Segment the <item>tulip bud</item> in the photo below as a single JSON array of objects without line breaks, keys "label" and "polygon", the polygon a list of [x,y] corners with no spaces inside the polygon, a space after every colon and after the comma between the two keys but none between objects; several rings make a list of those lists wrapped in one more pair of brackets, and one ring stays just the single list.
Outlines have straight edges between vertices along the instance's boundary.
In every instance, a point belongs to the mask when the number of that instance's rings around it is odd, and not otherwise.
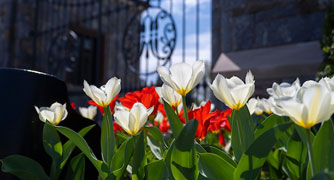
[{"label": "tulip bud", "polygon": [[224,103],[229,107],[235,110],[238,110],[242,108],[247,102],[254,92],[255,88],[254,81],[254,77],[250,71],[246,74],[245,83],[240,79],[237,77],[233,76],[232,78],[228,79],[223,76],[219,74],[216,77],[212,84],[209,84],[209,85],[213,92],[216,98],[217,98]]},{"label": "tulip bud", "polygon": [[48,121],[52,124],[56,126],[57,125],[63,120],[66,118],[68,113],[66,109],[66,103],[63,105],[57,102],[54,103],[50,106],[52,107],[41,107],[39,108],[35,106],[35,108],[37,112],[39,115],[39,119],[44,122]]},{"label": "tulip bud", "polygon": [[115,77],[113,78],[112,78],[104,85],[99,88],[93,85],[89,85],[85,80],[84,83],[84,88],[83,90],[86,94],[88,96],[98,105],[104,107],[108,106],[114,98],[116,96],[117,96],[121,89],[121,84],[120,86],[121,80]]},{"label": "tulip bud", "polygon": [[182,96],[184,96],[194,88],[200,81],[204,75],[205,69],[204,62],[202,61],[197,61],[193,64],[192,68],[189,64],[183,63],[179,63],[172,65],[169,72],[167,68],[163,66],[159,66],[157,70],[160,76],[162,81],[167,85],[171,87],[178,93]]},{"label": "tulip bud", "polygon": [[115,115],[114,113],[115,121],[115,122],[121,126],[127,133],[133,136],[137,134],[139,131],[145,124],[149,116],[153,111],[155,107],[152,107],[148,109],[141,103],[138,102],[133,105],[129,112],[127,108],[121,108],[118,106],[115,110]]},{"label": "tulip bud", "polygon": [[95,106],[90,105],[89,107],[79,107],[79,111],[82,116],[88,119],[89,119],[93,120],[97,113],[97,107]]}]

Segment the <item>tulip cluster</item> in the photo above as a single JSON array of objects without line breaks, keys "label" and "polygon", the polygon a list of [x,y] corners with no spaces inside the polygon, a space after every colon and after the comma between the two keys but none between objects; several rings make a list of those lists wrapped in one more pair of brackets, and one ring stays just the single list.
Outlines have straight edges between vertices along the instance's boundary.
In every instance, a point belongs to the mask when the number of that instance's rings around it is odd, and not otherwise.
[{"label": "tulip cluster", "polygon": [[[88,127],[77,133],[67,128],[58,125],[67,117],[66,104],[55,103],[48,107],[35,108],[41,121],[46,122],[43,132],[46,151],[51,155],[55,154],[53,158],[54,162],[61,162],[60,164],[54,163],[51,172],[51,177],[56,180],[60,172],[53,172],[61,169],[68,158],[58,156],[69,155],[71,150],[65,148],[77,146],[96,168],[99,174],[99,179],[123,179],[125,174],[131,174],[132,179],[154,179],[158,176],[162,179],[245,179],[258,179],[263,177],[261,172],[269,168],[270,178],[289,179],[309,179],[317,173],[325,171],[332,158],[334,143],[323,140],[328,136],[334,137],[334,126],[332,121],[328,121],[334,112],[334,78],[324,78],[319,81],[307,81],[301,84],[298,78],[292,83],[273,83],[271,88],[266,89],[270,98],[252,97],[255,90],[255,82],[253,74],[249,71],[243,81],[238,77],[227,78],[219,73],[209,86],[215,97],[230,108],[218,111],[210,101],[202,102],[198,105],[187,106],[186,96],[196,86],[200,83],[205,73],[204,61],[196,61],[192,66],[185,63],[178,63],[173,65],[168,69],[164,67],[158,67],[157,71],[163,83],[161,87],[146,87],[140,90],[126,93],[123,97],[118,97],[121,90],[121,80],[115,77],[111,78],[107,83],[99,88],[84,81],[83,90],[90,99],[88,107],[78,107],[79,112],[83,117],[93,120],[99,110],[103,116],[101,128],[101,150],[102,160],[98,160],[82,136],[93,127]],[[58,137],[57,131],[69,138],[69,142],[63,146]],[[317,150],[318,154],[314,154],[314,148],[321,145],[322,150]],[[254,120],[255,115],[261,115],[261,121]],[[312,127],[322,122],[320,130]],[[276,173],[283,168],[284,172]],[[53,140],[50,136],[57,136]],[[216,140],[213,144],[210,139]],[[304,146],[307,146],[307,155]],[[324,167],[321,162],[327,163]],[[50,143],[46,139],[54,141]],[[152,151],[147,155],[149,149]]]}]

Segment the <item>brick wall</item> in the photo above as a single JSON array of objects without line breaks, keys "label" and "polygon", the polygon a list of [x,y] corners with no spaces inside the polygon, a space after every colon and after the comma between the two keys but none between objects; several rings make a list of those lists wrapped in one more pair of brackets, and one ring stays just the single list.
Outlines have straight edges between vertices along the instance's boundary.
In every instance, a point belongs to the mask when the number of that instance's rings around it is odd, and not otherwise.
[{"label": "brick wall", "polygon": [[321,33],[326,10],[331,0],[232,0],[212,0],[212,59],[214,65],[220,53],[250,49],[274,46],[285,44],[303,42],[317,40],[321,39]]}]

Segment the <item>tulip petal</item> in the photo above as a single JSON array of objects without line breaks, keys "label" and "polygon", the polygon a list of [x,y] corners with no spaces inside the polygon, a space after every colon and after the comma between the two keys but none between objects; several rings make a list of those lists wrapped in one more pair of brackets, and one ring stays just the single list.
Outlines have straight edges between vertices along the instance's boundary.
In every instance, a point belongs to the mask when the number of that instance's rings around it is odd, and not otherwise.
[{"label": "tulip petal", "polygon": [[246,104],[247,101],[253,93],[254,91],[254,84],[243,84],[245,85],[241,85],[234,87],[236,88],[231,89],[231,94],[235,102],[235,103],[239,104],[238,103],[242,106]]},{"label": "tulip petal", "polygon": [[115,122],[123,128],[127,133],[131,134],[128,126],[129,124],[129,116],[130,112],[129,111],[119,110],[114,113]]},{"label": "tulip petal", "polygon": [[173,87],[173,86],[174,82],[173,84],[171,77],[170,79],[170,75],[169,72],[167,68],[163,66],[159,66],[157,69],[157,71],[159,74],[162,81],[167,85],[171,87]]},{"label": "tulip petal", "polygon": [[[178,88],[179,89],[175,91],[186,91],[189,90],[187,87],[191,80],[192,76],[192,68],[189,64],[183,63],[176,63],[178,64],[174,64],[170,69],[171,73],[171,78],[172,80]],[[177,92],[179,93],[181,92]]]},{"label": "tulip petal", "polygon": [[226,79],[228,87],[230,88],[234,88],[236,86],[240,85],[244,85],[244,82],[239,78],[235,76],[231,77],[230,79]]},{"label": "tulip petal", "polygon": [[290,117],[292,121],[293,121],[298,125],[304,127],[305,127],[305,125],[303,119],[307,119],[307,109],[306,109],[304,104],[299,103],[293,100],[293,98],[286,98],[286,99],[278,101],[278,105],[282,108],[285,114]]},{"label": "tulip petal", "polygon": [[45,121],[44,122],[47,120],[51,122],[50,123],[54,124],[55,123],[54,118],[55,120],[55,113],[49,110],[45,110],[41,111],[40,115],[44,118],[41,118]]},{"label": "tulip petal", "polygon": [[317,123],[323,121],[328,120],[333,112],[334,111],[327,108],[330,106],[331,99],[331,95],[329,91],[324,87],[321,85],[317,84],[308,88],[303,95],[303,102],[306,106],[308,111],[308,115],[307,122],[303,122],[306,124],[312,124],[312,126]]},{"label": "tulip petal", "polygon": [[230,92],[230,88],[229,90],[228,87],[225,77],[220,74],[218,74],[210,87],[212,90],[214,94],[217,98],[228,106],[231,107],[233,107],[234,102],[235,102]]},{"label": "tulip petal", "polygon": [[114,97],[118,94],[119,94],[119,93],[121,89],[121,85],[120,87],[121,80],[116,78],[117,77],[114,77],[109,80],[108,81],[105,86],[105,92],[107,95],[105,100],[105,104],[110,104],[110,103]]},{"label": "tulip petal", "polygon": [[105,104],[104,103],[105,98],[106,100],[106,96],[105,92],[95,86],[91,85],[90,88],[93,95],[93,97],[91,97],[93,101],[94,101],[99,105],[104,107],[107,105]]},{"label": "tulip petal", "polygon": [[258,101],[254,98],[252,98],[248,101],[247,106],[251,115],[254,113],[257,106]]},{"label": "tulip petal", "polygon": [[93,100],[94,100],[93,97],[94,97],[89,85],[85,79],[84,81],[84,86],[83,90],[86,94],[86,95],[92,99]]},{"label": "tulip petal", "polygon": [[199,83],[202,79],[204,75],[205,71],[205,65],[203,61],[197,61],[193,64],[192,71],[192,76],[191,83],[189,83],[187,89],[192,89],[199,84]]},{"label": "tulip petal", "polygon": [[248,71],[246,75],[245,82],[247,84],[253,84],[254,82],[254,77],[252,73],[250,72],[252,71]]}]

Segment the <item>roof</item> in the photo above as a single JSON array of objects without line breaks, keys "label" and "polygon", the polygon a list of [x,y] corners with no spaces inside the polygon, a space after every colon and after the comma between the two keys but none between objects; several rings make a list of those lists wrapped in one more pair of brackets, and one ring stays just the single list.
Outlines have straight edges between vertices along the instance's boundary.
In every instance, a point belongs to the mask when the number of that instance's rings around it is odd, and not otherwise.
[{"label": "roof", "polygon": [[244,77],[247,71],[251,70],[256,79],[268,79],[285,78],[306,76],[311,75],[315,75],[322,61],[322,57],[323,53],[320,48],[318,41],[313,41],[311,42],[306,42],[294,44],[284,45],[273,47],[263,48],[248,50],[226,53],[221,53],[212,71],[213,75],[219,73],[228,77],[235,75],[235,76]]}]

